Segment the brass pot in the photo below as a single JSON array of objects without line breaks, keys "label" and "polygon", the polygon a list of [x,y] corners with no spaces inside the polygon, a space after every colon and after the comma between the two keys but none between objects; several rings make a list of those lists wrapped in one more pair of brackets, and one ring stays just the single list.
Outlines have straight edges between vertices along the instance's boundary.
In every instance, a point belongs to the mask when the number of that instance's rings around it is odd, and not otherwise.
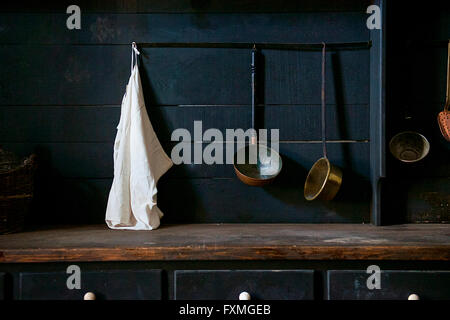
[{"label": "brass pot", "polygon": [[342,183],[342,177],[343,175],[341,169],[331,164],[327,157],[326,138],[326,125],[325,116],[326,112],[325,91],[325,84],[326,44],[323,42],[322,57],[322,87],[321,98],[322,138],[323,157],[316,161],[312,168],[310,170],[306,179],[304,187],[304,196],[306,200],[311,201],[317,199],[325,200],[328,201],[333,199],[339,190]]},{"label": "brass pot", "polygon": [[325,157],[323,157],[316,161],[307,176],[304,188],[304,195],[307,200],[311,201],[317,199],[325,200],[328,201],[334,198],[339,190],[342,183],[342,172],[340,168],[331,164],[329,160]]},{"label": "brass pot", "polygon": [[389,148],[393,156],[399,160],[406,163],[411,163],[419,161],[426,157],[428,155],[430,148],[430,144],[426,138],[426,137],[419,133],[411,131],[406,131],[397,134],[391,139],[389,144]]}]

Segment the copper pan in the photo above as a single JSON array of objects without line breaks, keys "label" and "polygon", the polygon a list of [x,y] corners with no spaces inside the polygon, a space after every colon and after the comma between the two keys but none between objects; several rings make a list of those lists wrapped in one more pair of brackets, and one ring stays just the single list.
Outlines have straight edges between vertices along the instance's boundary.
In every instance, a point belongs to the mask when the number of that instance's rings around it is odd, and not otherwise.
[{"label": "copper pan", "polygon": [[[258,143],[258,138],[255,130],[249,145],[237,151],[234,156],[234,167],[237,177],[244,183],[251,186],[262,186],[270,184],[278,175],[280,173],[282,166],[282,160],[279,153],[261,143]],[[256,88],[256,71],[257,51],[255,47],[252,48],[252,62],[251,66],[252,78],[252,130],[255,126]],[[239,161],[239,155],[243,153],[245,155],[244,162]]]}]

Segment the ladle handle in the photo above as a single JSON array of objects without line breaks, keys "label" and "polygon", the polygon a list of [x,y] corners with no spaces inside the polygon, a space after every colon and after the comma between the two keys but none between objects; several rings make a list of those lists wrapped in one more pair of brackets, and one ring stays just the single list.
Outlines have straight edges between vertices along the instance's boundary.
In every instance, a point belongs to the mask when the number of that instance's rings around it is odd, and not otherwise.
[{"label": "ladle handle", "polygon": [[321,111],[322,139],[323,157],[327,159],[326,137],[326,93],[325,89],[326,85],[326,45],[327,44],[323,43],[322,54],[322,70],[321,74],[322,78],[321,97]]},{"label": "ladle handle", "polygon": [[447,79],[446,96],[446,100],[444,108],[445,111],[448,111],[450,108],[450,41],[449,39],[448,47],[448,51],[447,68]]},{"label": "ladle handle", "polygon": [[255,110],[257,101],[256,90],[257,89],[256,78],[257,74],[256,74],[257,52],[256,46],[253,46],[252,50],[251,59],[251,75],[252,97],[251,105],[252,109],[251,111],[252,115],[252,119],[251,128],[255,130],[255,134],[251,136],[251,144],[256,144],[257,136],[255,124]]}]

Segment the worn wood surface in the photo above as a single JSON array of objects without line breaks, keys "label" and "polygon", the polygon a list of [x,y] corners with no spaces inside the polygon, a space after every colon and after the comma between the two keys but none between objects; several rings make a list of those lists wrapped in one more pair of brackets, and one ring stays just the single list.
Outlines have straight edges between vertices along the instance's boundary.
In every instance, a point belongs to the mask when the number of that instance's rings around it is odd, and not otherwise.
[{"label": "worn wood surface", "polygon": [[196,224],[192,225],[165,225],[155,231],[125,231],[109,230],[105,225],[53,228],[0,236],[0,262],[5,263],[27,262],[86,261],[132,261],[171,260],[396,260],[450,260],[450,225],[403,225],[384,227],[376,227],[369,225],[327,225],[275,224]]}]

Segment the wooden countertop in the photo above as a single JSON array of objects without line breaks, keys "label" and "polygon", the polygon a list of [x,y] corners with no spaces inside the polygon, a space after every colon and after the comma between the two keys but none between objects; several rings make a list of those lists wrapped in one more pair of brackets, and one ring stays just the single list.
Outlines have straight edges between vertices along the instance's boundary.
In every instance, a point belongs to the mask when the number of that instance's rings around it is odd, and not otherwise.
[{"label": "wooden countertop", "polygon": [[121,231],[108,229],[106,225],[78,226],[51,228],[8,235],[0,235],[0,263],[24,263],[69,261],[73,262],[94,261],[218,260],[433,260],[450,261],[450,225],[438,224],[416,224],[376,227],[371,225],[339,224],[193,224],[189,225],[166,225],[154,231]]}]

